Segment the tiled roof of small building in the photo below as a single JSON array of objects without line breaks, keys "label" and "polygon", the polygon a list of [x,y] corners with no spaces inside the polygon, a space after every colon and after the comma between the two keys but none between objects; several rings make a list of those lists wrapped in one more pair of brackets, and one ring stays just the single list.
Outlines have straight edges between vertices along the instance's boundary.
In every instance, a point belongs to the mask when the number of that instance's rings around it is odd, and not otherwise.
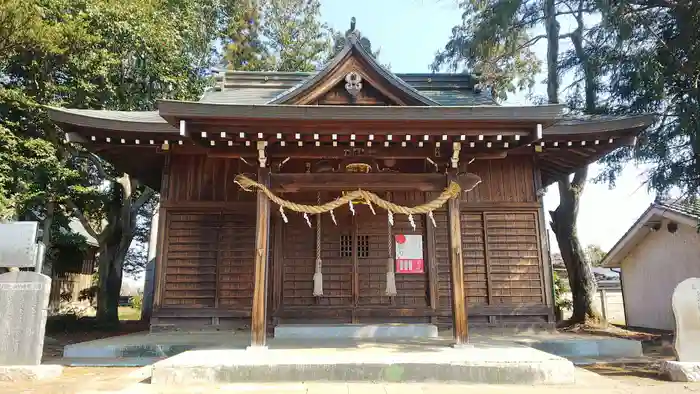
[{"label": "tiled roof of small building", "polygon": [[676,199],[661,201],[656,201],[655,204],[662,208],[668,209],[680,213],[690,216],[697,219],[700,219],[700,202],[696,200],[686,199],[680,199]]}]

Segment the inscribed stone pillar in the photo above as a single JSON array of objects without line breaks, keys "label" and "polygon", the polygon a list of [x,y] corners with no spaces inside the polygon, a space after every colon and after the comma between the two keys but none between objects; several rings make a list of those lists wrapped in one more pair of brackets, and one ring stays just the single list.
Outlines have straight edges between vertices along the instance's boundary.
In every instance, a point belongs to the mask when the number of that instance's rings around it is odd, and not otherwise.
[{"label": "inscribed stone pillar", "polygon": [[36,238],[38,233],[38,222],[13,222],[11,223],[0,223],[0,267],[8,267],[12,268],[25,267],[35,267],[37,263],[36,259],[39,251]]},{"label": "inscribed stone pillar", "polygon": [[48,276],[39,273],[21,271],[0,274],[0,365],[39,365],[42,357],[48,305],[50,296],[51,280]]},{"label": "inscribed stone pillar", "polygon": [[674,347],[679,361],[684,362],[700,362],[700,278],[688,278],[678,284],[673,293],[672,298],[672,307],[675,319],[675,334]]}]

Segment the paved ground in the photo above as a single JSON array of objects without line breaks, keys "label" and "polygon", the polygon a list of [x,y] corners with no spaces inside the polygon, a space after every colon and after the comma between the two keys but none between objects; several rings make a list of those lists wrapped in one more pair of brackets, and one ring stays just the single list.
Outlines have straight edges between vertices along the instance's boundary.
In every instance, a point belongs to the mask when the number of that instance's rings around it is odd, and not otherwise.
[{"label": "paved ground", "polygon": [[446,394],[471,392],[475,393],[498,394],[550,394],[565,392],[574,394],[583,393],[610,394],[671,394],[700,392],[700,383],[685,384],[667,382],[627,375],[614,377],[603,376],[581,369],[577,370],[577,381],[576,385],[558,386],[514,386],[508,385],[496,386],[474,385],[424,384],[372,384],[305,383],[245,385],[205,386],[169,388],[159,388],[148,384],[149,368],[67,368],[63,377],[56,380],[30,383],[0,383],[0,393],[7,394],[39,393],[44,394],[176,394],[233,393],[332,394],[338,393],[347,394],[421,394],[425,393]]}]

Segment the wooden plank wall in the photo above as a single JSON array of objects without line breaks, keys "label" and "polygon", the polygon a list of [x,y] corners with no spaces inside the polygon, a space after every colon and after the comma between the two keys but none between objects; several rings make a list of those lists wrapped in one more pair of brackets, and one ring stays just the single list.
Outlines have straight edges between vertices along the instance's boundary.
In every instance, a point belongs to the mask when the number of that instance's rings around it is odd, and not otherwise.
[{"label": "wooden plank wall", "polygon": [[[387,321],[432,321],[449,324],[451,311],[446,208],[435,212],[435,282],[437,305],[430,304],[431,283],[428,266],[424,275],[396,275],[397,297],[385,297],[387,259],[389,255],[387,213],[379,208],[374,216],[366,205],[357,205],[354,218],[346,208],[335,213],[338,225],[333,224],[329,215],[322,215],[322,252],[324,283],[324,297],[314,297],[312,293],[315,256],[315,217],[310,217],[312,229],[299,214],[287,212],[289,223],[281,223],[276,205],[272,210],[273,222],[271,248],[270,305],[268,309],[276,323],[296,323],[313,321],[362,322]],[[153,314],[159,324],[196,325],[211,324],[240,326],[248,324],[252,304],[255,194],[243,191],[231,181],[236,173],[254,173],[255,168],[236,160],[188,156],[172,156],[165,205],[167,211],[161,308]],[[476,161],[467,168],[483,180],[475,189],[462,195],[462,237],[465,266],[464,278],[471,324],[501,324],[546,321],[550,313],[546,304],[545,271],[541,257],[539,219],[532,157],[514,156],[503,159]],[[414,218],[417,227],[414,231],[405,215],[396,215],[392,233],[428,234],[426,217]],[[368,254],[354,260],[341,254],[341,237],[353,235],[357,242],[366,242]],[[437,193],[392,193],[391,200],[402,205],[416,205],[434,197]],[[316,193],[294,193],[283,197],[299,202],[316,203]],[[326,193],[321,198],[325,201],[338,194]],[[431,241],[425,237],[424,247],[428,261],[427,248]]]},{"label": "wooden plank wall", "polygon": [[[465,267],[464,278],[470,324],[490,324],[502,325],[524,323],[546,323],[550,318],[551,308],[547,306],[545,279],[546,271],[542,259],[537,199],[534,180],[534,164],[530,157],[514,156],[499,160],[476,161],[464,169],[481,176],[482,182],[474,190],[462,195],[461,213],[462,243]],[[448,230],[446,208],[436,212],[435,244],[439,285],[439,310],[446,311],[451,307],[449,263]],[[442,313],[439,321],[446,324],[451,318]]]},{"label": "wooden plank wall", "polygon": [[192,155],[171,156],[166,198],[163,204],[166,221],[164,239],[165,244],[161,252],[165,257],[163,262],[164,270],[158,277],[162,282],[162,292],[159,310],[154,310],[154,323],[161,325],[175,324],[179,327],[197,327],[214,324],[220,326],[244,326],[249,323],[253,289],[253,259],[255,239],[255,194],[242,191],[233,182],[234,176],[241,172],[254,172],[256,168],[247,166],[238,160],[221,159]]}]

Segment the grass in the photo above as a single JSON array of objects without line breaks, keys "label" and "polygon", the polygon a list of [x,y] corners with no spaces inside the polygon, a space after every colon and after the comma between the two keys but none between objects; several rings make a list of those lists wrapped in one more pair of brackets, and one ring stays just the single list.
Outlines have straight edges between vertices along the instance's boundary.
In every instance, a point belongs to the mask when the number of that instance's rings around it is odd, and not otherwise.
[{"label": "grass", "polygon": [[140,320],[141,316],[141,310],[130,307],[119,307],[118,310],[119,320],[121,321]]}]

